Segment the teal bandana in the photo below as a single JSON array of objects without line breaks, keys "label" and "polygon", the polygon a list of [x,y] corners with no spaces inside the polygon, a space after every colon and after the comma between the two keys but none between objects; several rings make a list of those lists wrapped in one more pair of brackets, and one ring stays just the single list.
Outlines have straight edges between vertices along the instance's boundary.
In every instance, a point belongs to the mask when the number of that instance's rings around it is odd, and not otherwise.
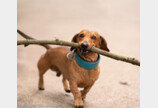
[{"label": "teal bandana", "polygon": [[100,55],[98,55],[98,60],[94,62],[90,62],[86,61],[79,56],[77,52],[78,51],[74,51],[74,52],[76,55],[75,59],[78,65],[86,69],[95,69],[98,65],[100,61]]}]

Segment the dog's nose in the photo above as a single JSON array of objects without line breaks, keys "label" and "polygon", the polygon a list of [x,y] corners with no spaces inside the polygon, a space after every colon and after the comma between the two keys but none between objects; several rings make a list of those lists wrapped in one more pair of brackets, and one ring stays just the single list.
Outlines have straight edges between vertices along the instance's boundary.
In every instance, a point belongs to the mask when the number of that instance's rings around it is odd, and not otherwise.
[{"label": "dog's nose", "polygon": [[81,45],[81,47],[85,49],[88,48],[88,43],[87,42],[83,42]]}]

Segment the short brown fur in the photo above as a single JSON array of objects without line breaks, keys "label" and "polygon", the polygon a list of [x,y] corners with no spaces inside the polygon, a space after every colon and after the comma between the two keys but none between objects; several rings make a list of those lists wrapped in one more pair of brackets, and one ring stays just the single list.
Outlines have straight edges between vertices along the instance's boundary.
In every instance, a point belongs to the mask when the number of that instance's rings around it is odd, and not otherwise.
[{"label": "short brown fur", "polygon": [[[99,66],[98,66],[94,69],[89,70],[81,67],[77,64],[74,58],[75,58],[75,54],[73,58],[74,59],[68,59],[66,55],[70,52],[70,49],[67,47],[59,47],[55,48],[51,48],[46,51],[46,53],[41,56],[38,62],[39,78],[39,82],[38,86],[40,90],[44,90],[44,81],[43,76],[48,69],[50,69],[57,72],[57,76],[63,75],[63,80],[62,80],[65,91],[71,91],[74,97],[74,103],[76,108],[83,108],[83,99],[85,99],[87,94],[97,79],[98,79],[100,71]],[[81,46],[81,43],[86,41],[88,44],[89,45],[88,48],[89,49],[93,46],[100,48],[104,50],[109,51],[107,44],[104,38],[94,31],[82,30],[81,32],[77,34],[73,37],[72,42],[76,42],[80,44]],[[78,47],[77,51],[81,58],[85,59],[84,60],[92,62],[97,60],[98,58],[98,54],[93,52],[91,52],[86,55],[82,55],[79,48]],[[80,91],[79,91],[78,87],[80,87],[84,89]],[[72,51],[75,48],[71,48]],[[83,36],[81,37],[80,35],[82,34]]]}]

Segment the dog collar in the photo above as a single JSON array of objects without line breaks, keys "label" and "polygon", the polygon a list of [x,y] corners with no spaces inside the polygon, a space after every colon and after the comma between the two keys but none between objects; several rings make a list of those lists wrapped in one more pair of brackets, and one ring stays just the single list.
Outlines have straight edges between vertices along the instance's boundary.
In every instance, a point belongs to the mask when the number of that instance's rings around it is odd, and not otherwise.
[{"label": "dog collar", "polygon": [[[78,55],[77,51],[74,51],[74,52],[76,55],[75,59],[78,65],[86,69],[95,69],[98,65],[100,61],[100,56],[98,53],[98,60],[94,62],[90,62],[85,60]],[[74,55],[74,54],[73,53],[73,55]]]}]

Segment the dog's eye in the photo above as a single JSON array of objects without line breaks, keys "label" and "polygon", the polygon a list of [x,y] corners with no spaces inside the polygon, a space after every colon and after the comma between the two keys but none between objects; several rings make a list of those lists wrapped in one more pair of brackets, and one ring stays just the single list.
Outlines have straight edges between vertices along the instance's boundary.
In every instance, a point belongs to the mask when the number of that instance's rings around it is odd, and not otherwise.
[{"label": "dog's eye", "polygon": [[80,37],[83,38],[84,36],[84,34],[81,34]]},{"label": "dog's eye", "polygon": [[96,36],[94,36],[90,37],[94,40],[96,40]]}]

